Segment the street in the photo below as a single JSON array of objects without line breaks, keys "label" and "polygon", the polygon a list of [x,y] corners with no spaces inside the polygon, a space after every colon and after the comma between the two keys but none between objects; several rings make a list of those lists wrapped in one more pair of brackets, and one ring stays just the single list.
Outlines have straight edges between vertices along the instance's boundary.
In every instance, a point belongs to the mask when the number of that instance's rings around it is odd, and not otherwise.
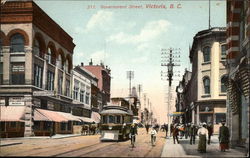
[{"label": "street", "polygon": [[[99,142],[99,135],[87,136],[82,136],[74,137],[59,139],[26,139],[14,140],[23,143],[21,144],[14,145],[8,146],[1,146],[1,156],[49,156],[58,157],[56,156],[63,157],[161,157],[161,152],[165,142],[164,133],[160,131],[157,136],[156,142],[156,146],[152,147],[150,141],[150,135],[146,134],[145,129],[139,129],[138,134],[136,138],[135,148],[132,148],[131,143],[130,145],[130,140],[126,141],[116,142]],[[4,140],[7,141],[15,141],[13,140]]]}]

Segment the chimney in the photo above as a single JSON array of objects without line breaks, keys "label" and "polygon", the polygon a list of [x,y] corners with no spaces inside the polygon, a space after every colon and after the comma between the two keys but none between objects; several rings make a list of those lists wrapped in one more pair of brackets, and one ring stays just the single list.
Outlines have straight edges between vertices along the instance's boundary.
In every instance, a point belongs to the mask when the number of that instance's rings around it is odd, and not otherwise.
[{"label": "chimney", "polygon": [[82,68],[84,65],[84,63],[82,61],[81,64]]},{"label": "chimney", "polygon": [[92,59],[91,57],[91,62],[90,60],[89,65],[93,65]]}]

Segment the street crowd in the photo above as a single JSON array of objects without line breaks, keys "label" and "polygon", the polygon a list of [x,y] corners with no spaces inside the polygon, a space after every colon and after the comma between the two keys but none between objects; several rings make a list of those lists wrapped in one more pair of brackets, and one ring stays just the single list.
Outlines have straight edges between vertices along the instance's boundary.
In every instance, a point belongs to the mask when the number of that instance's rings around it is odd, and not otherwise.
[{"label": "street crowd", "polygon": [[[207,123],[209,124],[203,123],[199,123],[201,124],[197,125],[193,123],[183,124],[176,123],[174,124],[170,124],[170,137],[173,137],[173,144],[178,143],[179,145],[179,139],[185,138],[186,139],[190,138],[190,145],[194,145],[195,144],[196,136],[198,136],[199,137],[198,148],[197,150],[201,153],[205,153],[206,151],[207,144],[210,145],[211,141],[211,137],[213,134],[213,127],[212,123]],[[225,126],[225,122],[224,119],[221,123],[221,127],[219,129],[219,137],[218,137],[220,145],[219,147],[222,152],[225,152],[227,148],[228,150],[229,148],[229,131],[228,127]],[[156,124],[153,128],[155,128],[157,132],[160,130],[166,132],[166,138],[168,138],[168,124],[163,124],[160,128],[160,126]],[[145,127],[147,132],[147,134],[149,129],[150,125],[146,124]]]}]

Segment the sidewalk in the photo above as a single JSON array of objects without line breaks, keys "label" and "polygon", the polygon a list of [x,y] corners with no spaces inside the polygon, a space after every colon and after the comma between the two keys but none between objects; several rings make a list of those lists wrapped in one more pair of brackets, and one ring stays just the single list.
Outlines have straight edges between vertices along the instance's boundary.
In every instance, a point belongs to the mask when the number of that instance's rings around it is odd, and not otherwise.
[{"label": "sidewalk", "polygon": [[189,143],[189,139],[179,139],[179,143],[181,144],[173,144],[173,138],[166,139],[166,141],[162,151],[161,157],[246,157],[244,152],[244,148],[240,148],[230,149],[229,150],[225,152],[221,152],[219,149],[218,135],[215,135],[211,137],[211,144],[209,145],[207,145],[207,152],[205,153],[200,153],[197,151],[198,145],[198,137],[196,137],[196,144],[194,145],[190,145]]}]

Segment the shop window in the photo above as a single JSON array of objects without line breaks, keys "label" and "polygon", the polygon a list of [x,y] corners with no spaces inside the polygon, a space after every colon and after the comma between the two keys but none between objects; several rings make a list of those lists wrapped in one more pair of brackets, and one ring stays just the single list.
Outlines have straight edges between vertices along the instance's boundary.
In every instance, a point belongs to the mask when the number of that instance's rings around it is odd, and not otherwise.
[{"label": "shop window", "polygon": [[34,85],[40,88],[42,88],[42,80],[43,68],[37,65],[35,65],[34,68]]},{"label": "shop window", "polygon": [[5,131],[5,124],[7,123],[3,122],[0,122],[1,125],[0,126],[1,130],[0,128],[0,131],[4,132],[2,131]]},{"label": "shop window", "polygon": [[10,127],[12,128],[16,128],[17,127],[17,123],[15,122],[10,122]]},{"label": "shop window", "polygon": [[208,47],[204,47],[203,50],[204,63],[205,62],[209,62],[210,60],[210,58],[211,48],[207,46]]},{"label": "shop window", "polygon": [[61,131],[65,131],[67,127],[67,123],[61,123],[61,129],[60,127]]},{"label": "shop window", "polygon": [[18,34],[14,34],[11,38],[10,40],[11,42],[10,51],[11,53],[18,52],[24,52],[24,38],[21,34],[17,33]]},{"label": "shop window", "polygon": [[69,121],[68,124],[67,128],[69,132],[71,129],[71,121]]},{"label": "shop window", "polygon": [[204,93],[206,94],[210,94],[210,79],[208,77],[204,77],[203,81],[204,89]]},{"label": "shop window", "polygon": [[11,63],[11,84],[16,85],[21,85],[25,84],[25,64],[23,63]]},{"label": "shop window", "polygon": [[34,121],[34,129],[36,130],[40,130],[40,121]]},{"label": "shop window", "polygon": [[226,120],[226,114],[224,113],[217,113],[215,114],[216,120],[216,124],[222,123],[221,122],[222,120]]},{"label": "shop window", "polygon": [[3,63],[1,61],[0,66],[0,84],[3,84]]},{"label": "shop window", "polygon": [[51,124],[50,122],[44,122],[43,130],[47,130],[46,131],[50,130],[51,127],[52,129]]},{"label": "shop window", "polygon": [[52,90],[50,91],[54,90],[54,73],[50,71],[48,71],[47,76],[47,90]]}]

